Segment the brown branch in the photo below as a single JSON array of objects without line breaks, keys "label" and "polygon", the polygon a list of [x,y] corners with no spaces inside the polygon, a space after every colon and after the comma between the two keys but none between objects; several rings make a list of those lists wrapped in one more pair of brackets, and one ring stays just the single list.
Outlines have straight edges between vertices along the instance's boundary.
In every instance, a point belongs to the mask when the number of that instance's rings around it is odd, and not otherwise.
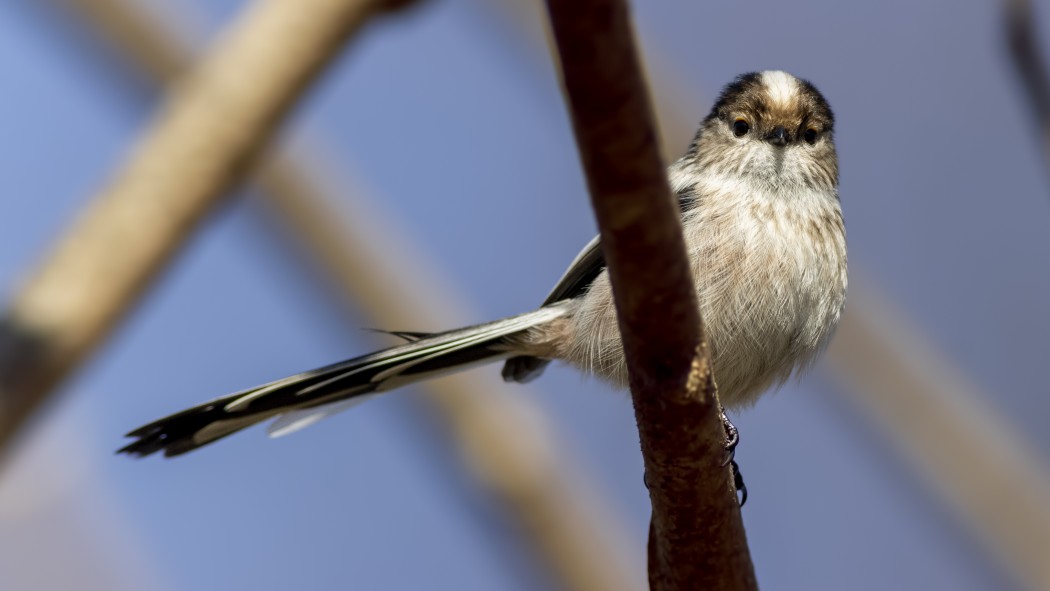
[{"label": "brown branch", "polygon": [[719,406],[677,207],[672,198],[658,145],[642,72],[635,52],[627,5],[621,0],[547,0],[547,4],[561,63],[561,74],[598,224],[615,298],[653,509],[649,546],[649,578],[652,589],[752,589],[756,584],[729,470],[723,465],[724,435],[718,415]]},{"label": "brown branch", "polygon": [[[517,387],[514,392],[493,375],[463,374],[420,384],[428,392],[424,399],[477,482],[502,503],[508,516],[523,533],[525,544],[545,562],[560,587],[571,591],[602,590],[627,591],[641,588],[644,582],[637,553],[631,551],[626,536],[596,486],[586,479],[542,413]],[[465,315],[443,282],[421,251],[412,248],[410,238],[382,218],[372,204],[383,200],[369,197],[352,183],[325,182],[323,150],[309,148],[298,151],[283,150],[261,164],[257,178],[274,218],[286,226],[356,314],[362,308],[380,326],[441,327]],[[134,0],[63,0],[73,6],[151,81],[157,85],[184,70],[189,63],[192,31],[174,31],[170,20],[185,21],[185,11],[155,19]],[[352,200],[351,214],[334,207],[336,193]],[[297,144],[310,146],[315,143],[299,137]]]},{"label": "brown branch", "polygon": [[66,376],[78,366],[136,302],[143,291],[205,215],[244,172],[289,111],[348,38],[376,12],[394,7],[390,0],[260,0],[227,32],[201,66],[179,85],[113,182],[86,210],[15,297],[6,313],[0,341],[0,448],[4,448],[18,428]]}]

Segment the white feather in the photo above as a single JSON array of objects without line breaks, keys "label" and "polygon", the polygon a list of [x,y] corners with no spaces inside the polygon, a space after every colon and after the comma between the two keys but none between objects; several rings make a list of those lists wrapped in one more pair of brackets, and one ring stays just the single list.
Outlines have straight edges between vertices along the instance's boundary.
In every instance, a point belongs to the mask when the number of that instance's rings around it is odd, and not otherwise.
[{"label": "white feather", "polygon": [[775,102],[786,106],[797,100],[799,84],[797,78],[783,71],[766,71],[761,74],[762,82],[770,98]]},{"label": "white feather", "polygon": [[333,403],[307,409],[289,411],[280,415],[267,427],[267,435],[272,438],[282,437],[310,426],[325,418],[358,405],[378,395],[377,393],[359,396]]}]

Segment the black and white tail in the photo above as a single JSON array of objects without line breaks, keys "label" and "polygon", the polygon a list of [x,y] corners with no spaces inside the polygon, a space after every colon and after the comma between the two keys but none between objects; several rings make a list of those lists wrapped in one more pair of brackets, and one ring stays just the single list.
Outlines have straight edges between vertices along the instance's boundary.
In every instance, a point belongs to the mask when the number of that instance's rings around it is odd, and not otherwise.
[{"label": "black and white tail", "polygon": [[168,457],[185,453],[268,419],[278,417],[270,429],[271,436],[282,435],[299,429],[362,400],[369,395],[386,391],[431,377],[464,369],[473,365],[514,356],[513,337],[563,316],[566,307],[555,304],[529,313],[488,323],[440,333],[393,333],[408,339],[408,343],[289,377],[210,401],[166,417],[132,431],[126,436],[138,439],[117,452],[142,457],[161,451]]}]

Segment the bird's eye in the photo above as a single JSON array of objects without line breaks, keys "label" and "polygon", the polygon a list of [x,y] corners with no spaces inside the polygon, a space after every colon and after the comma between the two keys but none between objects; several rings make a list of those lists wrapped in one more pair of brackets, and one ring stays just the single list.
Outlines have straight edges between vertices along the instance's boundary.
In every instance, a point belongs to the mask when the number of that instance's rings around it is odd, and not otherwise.
[{"label": "bird's eye", "polygon": [[815,144],[818,137],[818,132],[812,128],[808,128],[804,133],[804,138],[807,143],[811,145]]},{"label": "bird's eye", "polygon": [[741,137],[745,135],[749,132],[750,128],[749,124],[743,119],[737,119],[733,125],[733,132],[736,137]]}]

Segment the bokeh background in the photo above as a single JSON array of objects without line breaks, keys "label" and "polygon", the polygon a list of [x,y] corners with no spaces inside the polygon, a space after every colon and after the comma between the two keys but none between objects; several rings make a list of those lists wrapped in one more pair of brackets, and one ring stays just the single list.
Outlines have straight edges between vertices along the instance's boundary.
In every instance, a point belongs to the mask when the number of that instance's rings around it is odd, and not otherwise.
[{"label": "bokeh background", "polygon": [[[201,400],[363,352],[388,341],[355,327],[373,326],[365,310],[350,314],[295,240],[249,188],[236,193],[207,222],[116,333],[25,434],[0,478],[0,589],[559,589],[490,494],[478,488],[411,387],[288,437],[270,441],[259,427],[175,461],[133,460],[112,454],[130,428]],[[637,29],[657,90],[698,123],[721,86],[744,71],[777,68],[811,79],[835,108],[852,276],[876,292],[952,364],[1035,458],[1034,469],[1050,470],[1050,399],[1045,372],[1050,350],[1050,192],[1043,146],[1006,50],[1001,3],[934,0],[871,3],[755,0],[743,2],[634,2]],[[426,256],[418,264],[466,303],[442,325],[382,328],[434,330],[524,311],[535,306],[595,229],[555,71],[515,2],[438,0],[368,26],[297,109],[281,141],[324,146],[315,164],[341,200],[335,206],[349,219],[364,215]],[[1022,584],[911,464],[885,431],[843,393],[849,382],[826,365],[734,417],[743,437],[737,454],[752,495],[743,513],[759,582],[771,589],[1011,589]],[[162,97],[68,2],[7,0],[0,4],[0,291],[7,298],[123,159]],[[515,392],[542,408],[583,479],[591,480],[622,532],[633,572],[643,573],[649,510],[629,397],[556,365],[540,380]],[[183,32],[199,50],[247,4],[234,1],[142,0],[136,4]],[[666,129],[667,142],[683,150],[693,128]],[[1049,11],[1037,6],[1045,30]]]}]

